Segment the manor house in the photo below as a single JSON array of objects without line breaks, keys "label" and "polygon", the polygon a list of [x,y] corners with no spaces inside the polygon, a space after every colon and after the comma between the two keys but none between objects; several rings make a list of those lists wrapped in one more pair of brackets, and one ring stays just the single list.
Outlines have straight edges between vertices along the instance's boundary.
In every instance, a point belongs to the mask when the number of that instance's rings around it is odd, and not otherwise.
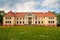
[{"label": "manor house", "polygon": [[55,14],[49,11],[47,12],[14,12],[10,11],[4,15],[3,18],[3,26],[14,26],[27,25],[35,25],[48,26],[57,26],[57,19]]}]

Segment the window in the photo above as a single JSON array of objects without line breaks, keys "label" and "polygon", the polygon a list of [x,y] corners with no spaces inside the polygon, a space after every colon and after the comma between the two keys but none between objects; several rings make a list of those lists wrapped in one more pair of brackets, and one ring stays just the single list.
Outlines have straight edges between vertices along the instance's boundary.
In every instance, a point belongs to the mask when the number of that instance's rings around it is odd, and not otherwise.
[{"label": "window", "polygon": [[54,17],[49,17],[49,19],[54,19]]},{"label": "window", "polygon": [[7,17],[6,18],[7,20]]},{"label": "window", "polygon": [[11,20],[11,17],[10,18]]},{"label": "window", "polygon": [[23,23],[24,25],[24,20]]},{"label": "window", "polygon": [[51,22],[54,23],[54,21]]},{"label": "window", "polygon": [[43,22],[44,21],[40,22],[43,23]]},{"label": "window", "polygon": [[50,22],[51,21],[47,22],[50,23]]},{"label": "window", "polygon": [[8,21],[4,22],[7,23],[7,22]]},{"label": "window", "polygon": [[11,19],[11,17],[6,17],[6,19]]},{"label": "window", "polygon": [[17,19],[18,21],[18,18]]},{"label": "window", "polygon": [[11,21],[10,22],[11,24]]},{"label": "window", "polygon": [[11,21],[7,21],[4,23],[11,23]]},{"label": "window", "polygon": [[40,24],[40,20],[38,23]]},{"label": "window", "polygon": [[21,21],[21,18],[20,19]]},{"label": "window", "polygon": [[37,24],[37,21],[35,21],[35,24]]},{"label": "window", "polygon": [[37,20],[37,18],[34,19]]},{"label": "window", "polygon": [[21,20],[20,23],[21,25]]},{"label": "window", "polygon": [[9,20],[8,23],[10,23]]},{"label": "window", "polygon": [[29,16],[28,20],[32,20],[31,16],[30,18]]},{"label": "window", "polygon": [[24,21],[24,18],[23,19]]},{"label": "window", "polygon": [[49,23],[54,23],[54,21],[49,21]]},{"label": "window", "polygon": [[18,20],[17,23],[18,25]]}]

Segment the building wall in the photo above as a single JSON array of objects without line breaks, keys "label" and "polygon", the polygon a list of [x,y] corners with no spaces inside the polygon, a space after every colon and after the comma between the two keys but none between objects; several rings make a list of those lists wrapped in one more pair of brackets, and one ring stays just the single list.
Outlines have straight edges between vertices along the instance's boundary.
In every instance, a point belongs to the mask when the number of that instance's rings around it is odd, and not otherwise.
[{"label": "building wall", "polygon": [[[49,19],[49,17],[45,17],[45,21],[44,19],[45,23],[43,23],[47,26],[57,26],[57,21],[56,17],[53,17],[53,19]],[[49,23],[49,21],[54,21],[54,23]]]},{"label": "building wall", "polygon": [[[25,15],[25,17],[15,17],[11,17],[11,19],[6,19],[6,17],[3,17],[3,23],[4,27],[6,25],[10,26],[9,25],[15,26],[13,25],[21,25],[28,24],[28,20],[29,22],[28,18],[31,17],[33,19],[31,21],[33,22],[30,24],[38,25],[51,26],[57,26],[57,18],[55,16],[54,19],[49,19],[49,17],[37,17],[37,18],[38,19],[34,19],[36,18],[34,15],[31,16]],[[11,21],[11,23],[4,23],[7,21]],[[54,23],[49,23],[49,21],[54,21]],[[37,21],[37,22],[36,24],[35,21]],[[40,23],[37,23],[39,22],[40,20]],[[24,18],[24,20],[22,19]],[[18,24],[17,22],[18,20]],[[21,24],[20,22],[21,20]],[[24,23],[22,22],[24,21]],[[42,22],[43,20],[43,24]],[[17,18],[18,18],[18,19],[17,20]],[[20,20],[20,18],[21,18],[21,19]]]},{"label": "building wall", "polygon": [[[6,25],[10,25],[14,26],[15,24],[15,17],[10,17],[12,18],[10,19],[6,19],[6,17],[4,17],[3,18],[3,25],[5,26]],[[10,21],[9,22],[11,21],[11,23],[6,23],[6,21]],[[9,17],[7,17],[7,18],[11,18]]]}]

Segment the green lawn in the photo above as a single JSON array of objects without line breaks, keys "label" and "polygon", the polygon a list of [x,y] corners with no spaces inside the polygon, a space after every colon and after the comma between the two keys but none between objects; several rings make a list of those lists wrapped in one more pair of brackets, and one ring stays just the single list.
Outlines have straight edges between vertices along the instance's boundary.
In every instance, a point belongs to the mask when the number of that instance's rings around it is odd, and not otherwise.
[{"label": "green lawn", "polygon": [[1,27],[0,25],[0,40],[60,40],[60,27],[49,27],[37,26],[20,26],[8,27]]}]

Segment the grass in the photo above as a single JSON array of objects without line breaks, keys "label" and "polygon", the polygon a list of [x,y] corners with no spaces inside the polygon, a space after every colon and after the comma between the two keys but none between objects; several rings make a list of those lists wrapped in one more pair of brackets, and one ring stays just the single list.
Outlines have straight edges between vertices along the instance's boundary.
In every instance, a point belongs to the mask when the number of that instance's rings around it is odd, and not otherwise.
[{"label": "grass", "polygon": [[36,26],[19,26],[7,27],[1,27],[0,25],[0,40],[60,40],[60,27],[48,27]]}]

